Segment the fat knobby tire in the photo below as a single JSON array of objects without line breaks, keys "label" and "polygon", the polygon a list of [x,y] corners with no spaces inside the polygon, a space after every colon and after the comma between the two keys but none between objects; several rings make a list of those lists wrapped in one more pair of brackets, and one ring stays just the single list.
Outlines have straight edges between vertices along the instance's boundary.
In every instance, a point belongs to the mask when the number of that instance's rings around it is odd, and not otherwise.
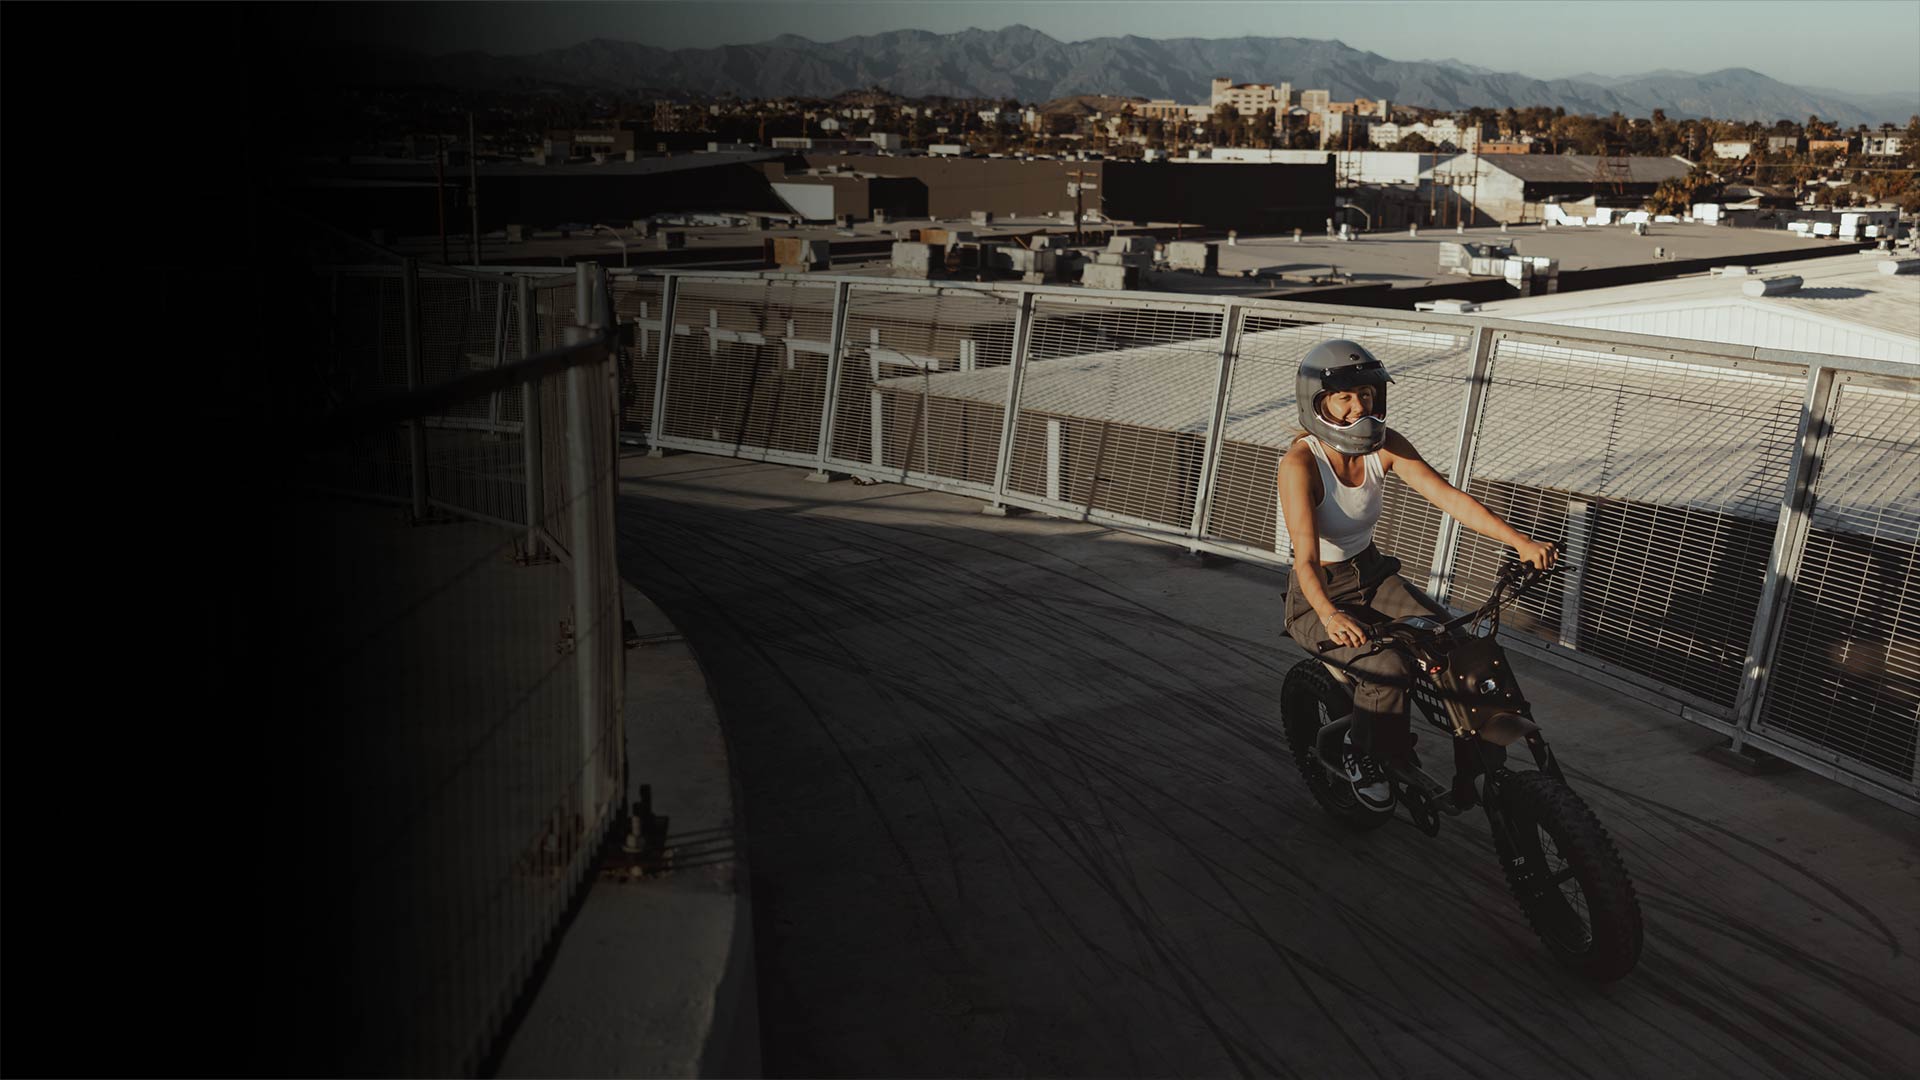
[{"label": "fat knobby tire", "polygon": [[[1622,978],[1636,966],[1642,949],[1643,931],[1641,914],[1633,886],[1617,850],[1601,823],[1581,798],[1563,783],[1541,773],[1524,772],[1511,775],[1504,784],[1507,813],[1527,865],[1506,868],[1507,882],[1536,933],[1564,963],[1599,983]],[[1565,931],[1574,913],[1558,889],[1538,895],[1536,883],[1546,870],[1536,826],[1551,837],[1561,859],[1571,867],[1587,905],[1589,938],[1584,944],[1568,941]]]},{"label": "fat knobby tire", "polygon": [[1351,696],[1316,659],[1297,663],[1283,680],[1282,711],[1287,740],[1298,771],[1321,807],[1331,816],[1353,831],[1368,832],[1390,821],[1393,814],[1370,810],[1359,803],[1349,786],[1332,779],[1314,757],[1314,747],[1321,725],[1320,705],[1325,704],[1329,720],[1345,716],[1352,710]]}]

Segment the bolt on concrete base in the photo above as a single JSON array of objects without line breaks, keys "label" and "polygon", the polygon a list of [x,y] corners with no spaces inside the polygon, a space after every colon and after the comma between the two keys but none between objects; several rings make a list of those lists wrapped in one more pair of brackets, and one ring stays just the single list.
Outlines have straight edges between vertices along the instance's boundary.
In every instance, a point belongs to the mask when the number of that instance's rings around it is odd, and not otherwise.
[{"label": "bolt on concrete base", "polygon": [[1729,741],[1709,747],[1700,752],[1709,759],[1727,765],[1749,775],[1766,775],[1788,771],[1793,767],[1784,760],[1750,746],[1743,746],[1736,751]]}]

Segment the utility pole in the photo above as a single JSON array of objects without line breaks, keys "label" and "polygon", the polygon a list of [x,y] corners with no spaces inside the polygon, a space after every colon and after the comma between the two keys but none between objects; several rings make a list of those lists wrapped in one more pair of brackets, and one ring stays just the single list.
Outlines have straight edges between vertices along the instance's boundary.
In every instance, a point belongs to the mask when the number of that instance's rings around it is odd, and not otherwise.
[{"label": "utility pole", "polygon": [[450,263],[447,235],[444,197],[445,181],[445,158],[443,136],[436,131],[436,206],[442,262],[443,266]]},{"label": "utility pole", "polygon": [[1433,164],[1430,170],[1429,198],[1429,215],[1427,223],[1431,226],[1436,224],[1435,218],[1437,191],[1440,180],[1438,153],[1433,155]]},{"label": "utility pole", "polygon": [[1073,170],[1067,173],[1068,181],[1068,193],[1075,198],[1074,235],[1076,245],[1084,242],[1082,231],[1083,195],[1085,189],[1097,189],[1098,185],[1081,182],[1086,178],[1098,175],[1092,171]]},{"label": "utility pole", "polygon": [[468,201],[470,210],[471,248],[472,265],[479,266],[481,261],[480,221],[477,202],[477,146],[475,134],[475,122],[473,113],[469,110],[469,139],[468,143],[469,183]]},{"label": "utility pole", "polygon": [[1470,200],[1472,207],[1469,223],[1471,225],[1477,225],[1477,185],[1480,172],[1480,143],[1477,133],[1474,148],[1474,170],[1471,182],[1471,189]]}]

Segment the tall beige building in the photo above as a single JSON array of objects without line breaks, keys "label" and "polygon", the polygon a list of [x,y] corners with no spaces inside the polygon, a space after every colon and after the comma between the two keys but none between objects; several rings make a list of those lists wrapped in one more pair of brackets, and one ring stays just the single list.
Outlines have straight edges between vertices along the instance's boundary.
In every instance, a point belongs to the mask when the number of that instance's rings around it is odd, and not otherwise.
[{"label": "tall beige building", "polygon": [[1209,108],[1216,108],[1222,104],[1231,104],[1243,118],[1262,112],[1271,113],[1284,106],[1284,94],[1291,92],[1286,83],[1280,89],[1271,84],[1256,83],[1234,84],[1230,79],[1217,77],[1212,80]]}]

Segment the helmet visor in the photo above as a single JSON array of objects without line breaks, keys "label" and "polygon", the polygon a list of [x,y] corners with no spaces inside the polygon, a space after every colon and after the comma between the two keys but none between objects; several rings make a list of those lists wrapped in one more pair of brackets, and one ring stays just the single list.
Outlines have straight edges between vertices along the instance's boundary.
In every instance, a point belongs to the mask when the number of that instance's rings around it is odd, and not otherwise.
[{"label": "helmet visor", "polygon": [[1331,392],[1350,390],[1366,385],[1378,386],[1393,381],[1381,362],[1376,359],[1369,359],[1356,364],[1345,365],[1327,370],[1322,374],[1322,385],[1326,391]]}]

